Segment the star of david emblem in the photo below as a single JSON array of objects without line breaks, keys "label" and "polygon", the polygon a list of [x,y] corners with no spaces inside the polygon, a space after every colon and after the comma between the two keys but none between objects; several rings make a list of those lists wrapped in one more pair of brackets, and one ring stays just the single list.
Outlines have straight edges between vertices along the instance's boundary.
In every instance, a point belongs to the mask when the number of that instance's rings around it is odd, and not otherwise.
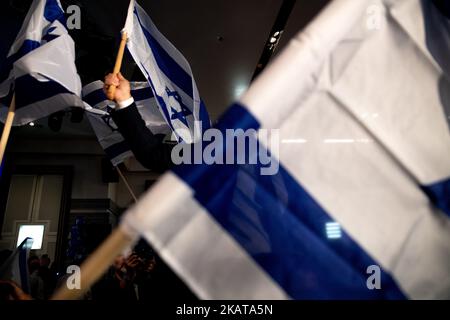
[{"label": "star of david emblem", "polygon": [[109,106],[107,106],[106,111],[107,112],[105,115],[101,116],[101,118],[105,124],[106,125],[114,132],[118,131],[118,129],[115,125],[112,119],[110,112],[114,109]]},{"label": "star of david emblem", "polygon": [[48,43],[49,42],[59,37],[61,35],[55,34],[51,34],[58,28],[56,27],[50,27],[47,31],[45,35],[42,38],[42,40]]},{"label": "star of david emblem", "polygon": [[188,123],[186,117],[190,115],[192,115],[192,113],[183,102],[181,97],[178,93],[177,91],[171,91],[167,88],[166,87],[166,92],[169,98],[171,97],[178,103],[179,107],[178,109],[174,108],[171,104],[170,108],[171,114],[171,120],[178,120],[188,127]]}]

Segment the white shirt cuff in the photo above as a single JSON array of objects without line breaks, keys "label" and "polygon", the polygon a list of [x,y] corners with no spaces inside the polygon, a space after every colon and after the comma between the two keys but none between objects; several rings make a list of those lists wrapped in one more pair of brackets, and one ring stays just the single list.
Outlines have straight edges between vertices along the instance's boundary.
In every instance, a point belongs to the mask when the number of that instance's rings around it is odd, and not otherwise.
[{"label": "white shirt cuff", "polygon": [[134,99],[135,98],[131,97],[129,99],[119,102],[116,103],[116,108],[118,109],[122,109],[126,108],[134,103]]}]

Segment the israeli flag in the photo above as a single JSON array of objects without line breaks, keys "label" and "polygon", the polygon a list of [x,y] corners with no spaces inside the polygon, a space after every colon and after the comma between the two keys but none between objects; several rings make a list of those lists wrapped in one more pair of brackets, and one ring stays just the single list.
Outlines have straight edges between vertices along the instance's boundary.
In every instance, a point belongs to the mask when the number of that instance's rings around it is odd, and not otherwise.
[{"label": "israeli flag", "polygon": [[84,107],[83,101],[79,98],[81,94],[81,82],[75,66],[75,54],[74,43],[67,31],[65,24],[65,16],[59,0],[36,0],[32,3],[23,25],[9,51],[6,57],[0,57],[0,120],[4,121],[14,93],[16,97],[16,112],[14,125],[23,125],[37,119],[42,118],[52,113],[68,107]]},{"label": "israeli flag", "polygon": [[[86,113],[99,142],[102,147],[114,166],[123,162],[128,158],[133,156],[131,149],[118,130],[116,125],[110,115],[111,110],[115,108],[114,102],[108,100],[103,90],[104,84],[102,81],[96,81],[84,87],[82,91],[83,100],[90,106],[86,106]],[[146,82],[131,82],[131,94],[134,98],[138,110],[150,131],[154,134],[169,134],[172,132],[159,110],[150,85]]]},{"label": "israeli flag", "polygon": [[28,268],[28,260],[30,251],[32,247],[33,242],[33,238],[26,238],[18,247],[3,265],[0,266],[0,280],[5,280],[12,281],[18,285],[25,293],[30,293],[29,273]]},{"label": "israeli flag", "polygon": [[[427,0],[335,0],[301,33],[257,80],[239,102],[230,108],[218,123],[217,130],[244,129],[267,130],[274,133],[259,141],[279,160],[279,172],[273,175],[260,175],[260,165],[182,165],[170,172],[124,216],[121,228],[131,236],[142,235],[158,249],[159,253],[202,299],[450,299],[450,146],[449,113],[449,21]],[[279,151],[270,140],[277,131],[280,137]]]},{"label": "israeli flag", "polygon": [[123,31],[127,33],[128,38],[127,47],[132,56],[147,80],[153,91],[159,109],[167,123],[173,131],[180,142],[190,143],[201,140],[202,132],[210,127],[210,122],[208,114],[199,94],[190,66],[184,57],[158,30],[144,10],[133,0],[131,0],[125,27]]}]

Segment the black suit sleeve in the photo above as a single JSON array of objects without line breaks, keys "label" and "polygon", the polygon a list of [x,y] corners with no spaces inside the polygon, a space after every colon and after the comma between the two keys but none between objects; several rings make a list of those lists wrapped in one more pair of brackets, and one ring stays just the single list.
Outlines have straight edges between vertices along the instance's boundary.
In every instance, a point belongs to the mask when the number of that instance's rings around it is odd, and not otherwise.
[{"label": "black suit sleeve", "polygon": [[171,152],[174,146],[172,145],[163,143],[164,135],[160,134],[154,134],[148,129],[137,108],[135,102],[131,105],[122,109],[112,111],[111,115],[120,132],[129,145],[137,160],[145,167],[151,170],[159,172],[163,172],[172,167]]}]

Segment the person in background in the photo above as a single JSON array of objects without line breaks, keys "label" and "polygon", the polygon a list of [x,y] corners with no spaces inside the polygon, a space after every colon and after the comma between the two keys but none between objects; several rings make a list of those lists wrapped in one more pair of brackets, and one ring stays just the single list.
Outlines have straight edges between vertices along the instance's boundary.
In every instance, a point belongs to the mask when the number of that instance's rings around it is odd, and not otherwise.
[{"label": "person in background", "polygon": [[136,291],[134,286],[134,282],[136,274],[135,269],[139,262],[137,255],[132,254],[128,257],[121,255],[117,256],[113,264],[108,272],[101,281],[100,281],[92,288],[93,300],[106,301],[137,301]]},{"label": "person in background", "polygon": [[42,279],[39,275],[40,261],[39,257],[38,257],[34,255],[29,257],[28,262],[29,275],[30,287],[30,293],[33,298],[39,300],[45,300],[44,283]]},{"label": "person in background", "polygon": [[45,254],[41,256],[40,262],[40,266],[38,274],[43,281],[44,285],[44,293],[45,299],[49,299],[54,290],[56,286],[56,274],[50,269],[50,265],[51,261],[48,255],[49,254]]}]

